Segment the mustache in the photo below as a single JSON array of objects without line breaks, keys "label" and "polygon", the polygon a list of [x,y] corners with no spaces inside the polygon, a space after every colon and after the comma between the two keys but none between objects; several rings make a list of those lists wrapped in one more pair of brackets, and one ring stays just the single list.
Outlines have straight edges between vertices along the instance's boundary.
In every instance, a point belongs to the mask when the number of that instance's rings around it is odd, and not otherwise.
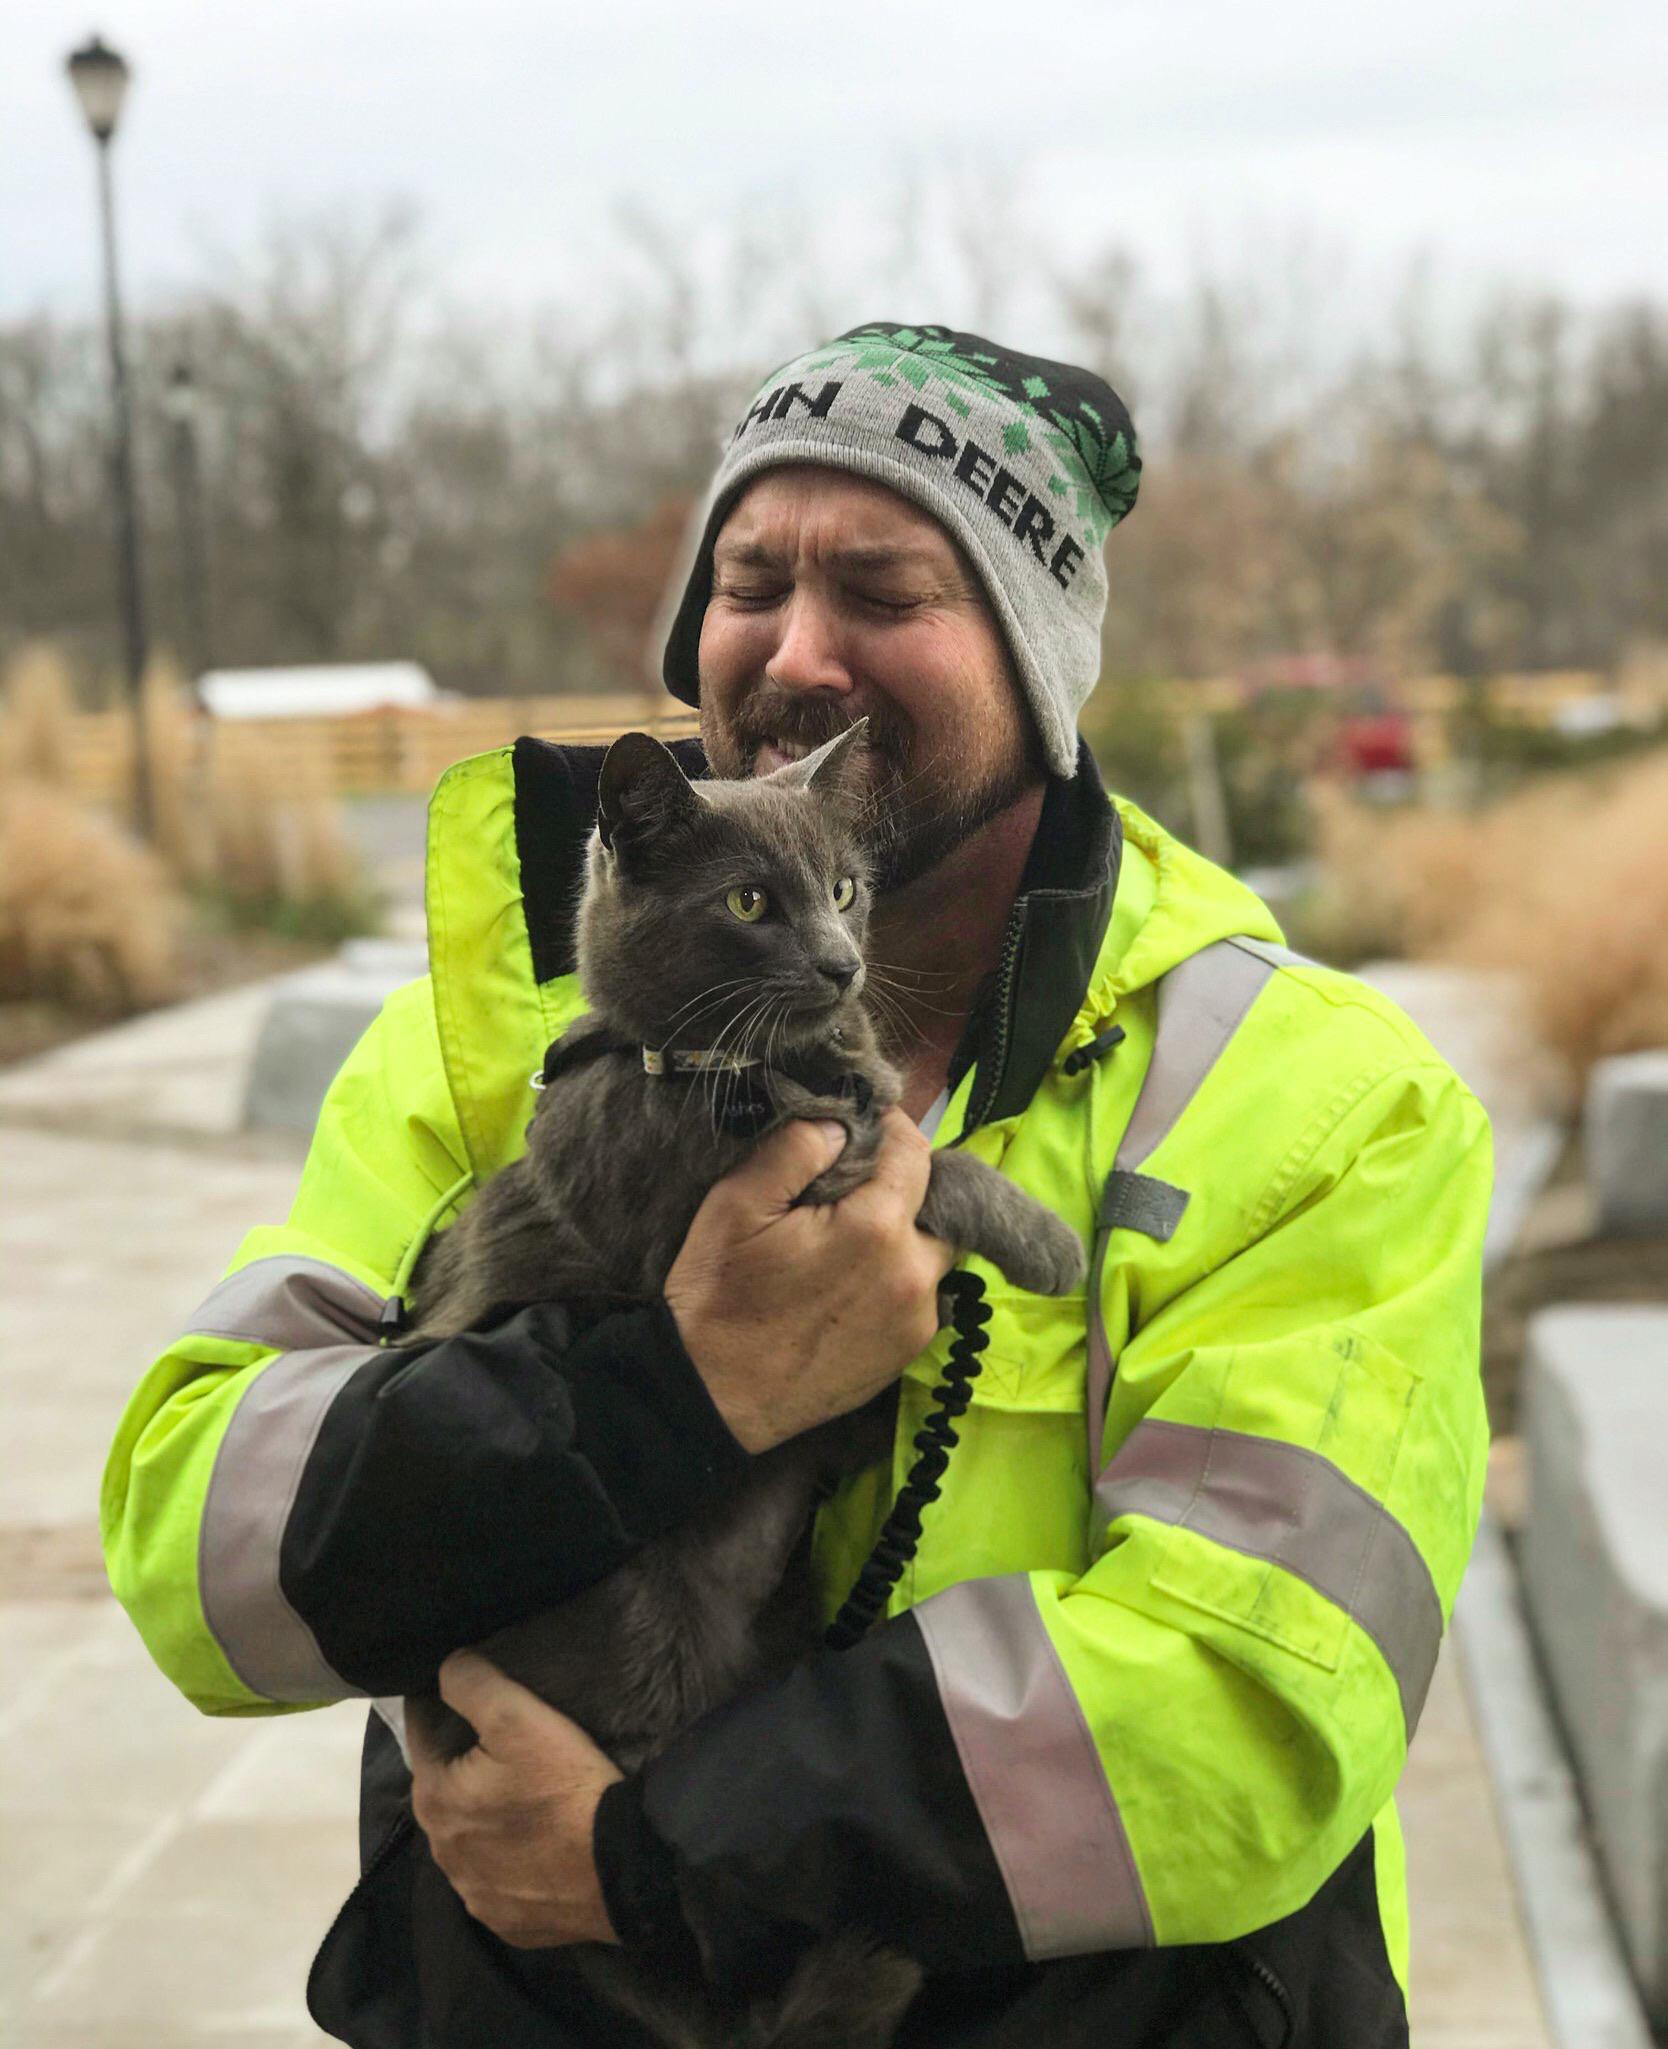
[{"label": "mustache", "polygon": [[745,757],[751,759],[765,742],[781,738],[811,749],[835,738],[866,714],[870,722],[864,739],[869,748],[896,769],[908,764],[908,739],[904,727],[889,707],[858,707],[849,710],[838,700],[799,695],[765,684],[749,696],[733,715],[732,732]]}]

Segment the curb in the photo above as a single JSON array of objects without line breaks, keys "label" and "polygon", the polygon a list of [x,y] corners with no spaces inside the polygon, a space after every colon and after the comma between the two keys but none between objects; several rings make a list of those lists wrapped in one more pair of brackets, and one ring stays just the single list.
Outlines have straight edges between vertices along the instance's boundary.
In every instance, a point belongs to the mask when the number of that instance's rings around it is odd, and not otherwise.
[{"label": "curb", "polygon": [[1557,2049],[1652,2049],[1652,2035],[1613,1926],[1573,1778],[1544,1694],[1505,1536],[1486,1510],[1456,1606],[1453,1632],[1509,1855],[1546,2020]]},{"label": "curb", "polygon": [[[1521,1600],[1516,1569],[1502,1526],[1485,1506],[1455,1607],[1451,1629],[1503,1836],[1546,2026],[1556,2049],[1653,2049],[1653,2038],[1613,1921],[1573,1775],[1553,1713]],[[1558,1161],[1565,1133],[1556,1119],[1536,1122],[1501,1161],[1484,1247],[1484,1279],[1513,1248],[1536,1198]]]}]

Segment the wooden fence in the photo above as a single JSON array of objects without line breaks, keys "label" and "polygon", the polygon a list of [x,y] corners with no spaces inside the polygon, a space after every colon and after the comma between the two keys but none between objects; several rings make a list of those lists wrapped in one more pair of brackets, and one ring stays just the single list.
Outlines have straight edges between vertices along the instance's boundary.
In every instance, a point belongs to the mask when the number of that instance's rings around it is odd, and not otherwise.
[{"label": "wooden fence", "polygon": [[[193,717],[190,745],[223,758],[255,756],[284,785],[306,794],[427,793],[450,763],[530,734],[572,743],[605,742],[624,730],[641,727],[668,739],[695,733],[696,715],[663,695],[621,693],[502,699],[459,699],[421,710],[390,708],[338,717],[232,720]],[[72,777],[82,796],[113,804],[131,783],[131,726],[125,711],[77,716],[71,746]],[[1603,678],[1583,673],[1496,677],[1487,688],[1495,710],[1537,724],[1550,722],[1560,708],[1605,688]],[[1421,753],[1440,756],[1445,716],[1457,703],[1462,687],[1445,675],[1408,679],[1390,694],[1411,715],[1425,741]],[[1176,686],[1195,707],[1225,712],[1246,699],[1245,684],[1236,678]],[[1651,706],[1629,707],[1643,716]]]},{"label": "wooden fence", "polygon": [[[452,701],[421,710],[387,708],[346,716],[234,720],[193,717],[187,729],[192,747],[222,758],[257,757],[273,779],[308,796],[406,792],[427,794],[449,764],[529,734],[570,743],[604,742],[633,727],[654,732],[667,740],[696,732],[696,714],[668,698],[622,694]],[[70,744],[71,776],[80,795],[100,803],[114,803],[131,784],[132,728],[128,714],[118,711],[78,716]]]}]

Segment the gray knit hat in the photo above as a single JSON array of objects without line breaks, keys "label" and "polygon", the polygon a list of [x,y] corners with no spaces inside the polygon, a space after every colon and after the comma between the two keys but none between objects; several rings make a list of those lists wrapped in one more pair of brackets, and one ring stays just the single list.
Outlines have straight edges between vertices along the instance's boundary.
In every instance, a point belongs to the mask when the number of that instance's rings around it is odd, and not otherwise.
[{"label": "gray knit hat", "polygon": [[875,479],[931,513],[965,551],[1001,624],[1053,773],[1070,778],[1076,766],[1076,716],[1097,680],[1107,585],[1102,549],[1108,534],[1135,503],[1141,466],[1128,409],[1105,381],[1086,370],[1012,352],[976,336],[943,328],[879,322],[862,326],[785,365],[764,383],[733,432],[696,525],[687,578],[668,629],[662,672],[669,690],[689,705],[699,702],[697,647],[711,586],[713,540],[744,486],[764,469],[809,462]]}]

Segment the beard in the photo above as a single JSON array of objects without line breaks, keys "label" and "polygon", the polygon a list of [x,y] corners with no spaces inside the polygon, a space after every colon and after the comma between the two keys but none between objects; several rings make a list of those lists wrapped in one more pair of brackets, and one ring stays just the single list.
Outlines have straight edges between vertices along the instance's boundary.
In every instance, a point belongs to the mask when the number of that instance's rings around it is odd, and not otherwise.
[{"label": "beard", "polygon": [[946,748],[918,760],[913,734],[885,701],[849,712],[835,699],[790,693],[764,683],[744,699],[725,726],[703,703],[702,736],[710,767],[723,778],[750,776],[760,749],[768,740],[785,739],[810,750],[832,739],[866,713],[869,784],[860,830],[875,890],[892,892],[924,875],[1022,797],[1042,775],[1033,746],[1017,736],[1004,755],[973,778]]}]

